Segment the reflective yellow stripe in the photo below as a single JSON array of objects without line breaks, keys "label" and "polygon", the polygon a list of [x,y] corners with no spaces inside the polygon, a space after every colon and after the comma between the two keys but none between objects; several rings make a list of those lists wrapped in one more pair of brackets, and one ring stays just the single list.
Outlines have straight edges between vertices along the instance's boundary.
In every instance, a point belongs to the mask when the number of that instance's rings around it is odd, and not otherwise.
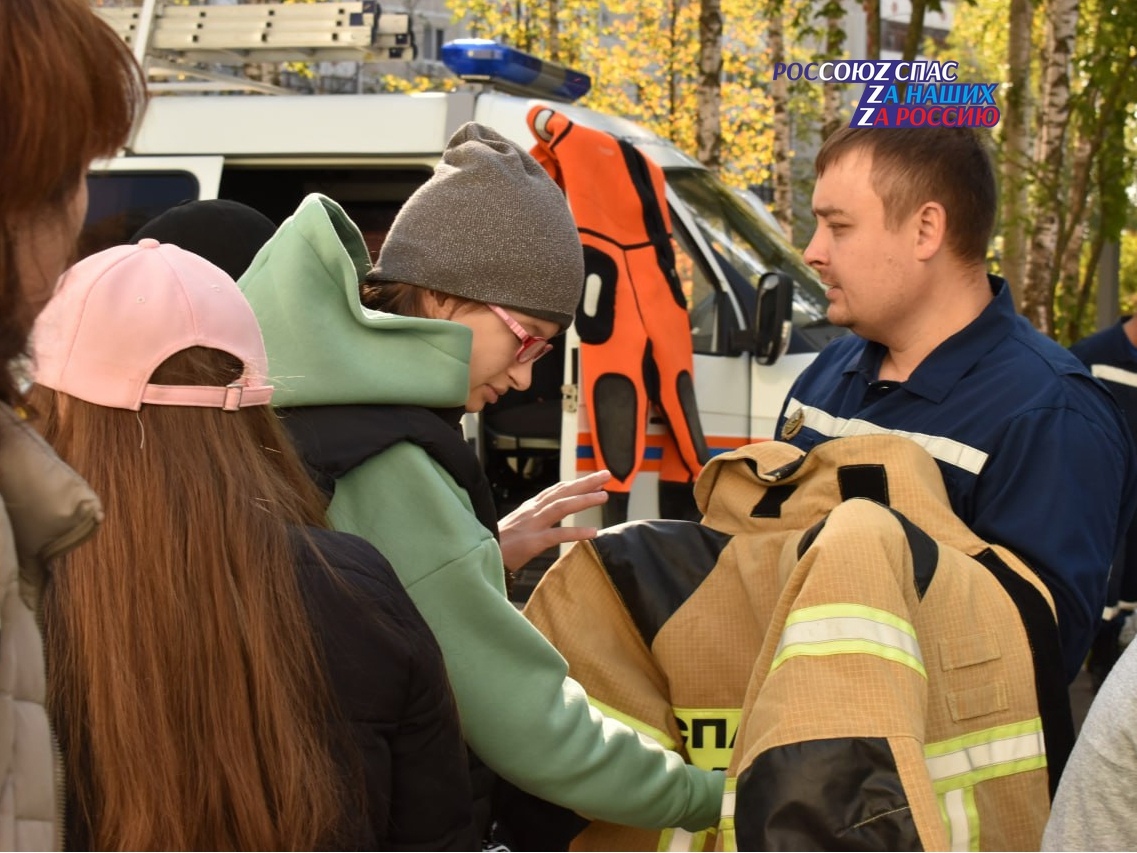
[{"label": "reflective yellow stripe", "polygon": [[976,853],[981,850],[980,841],[980,828],[979,815],[975,797],[975,791],[974,787],[963,788],[964,807],[968,820],[968,850]]},{"label": "reflective yellow stripe", "polygon": [[691,851],[697,849],[692,846],[694,834],[678,827],[665,829],[661,833],[657,850],[661,853],[668,851]]},{"label": "reflective yellow stripe", "polygon": [[724,786],[724,790],[721,809],[721,817],[726,818],[733,819],[735,815],[736,801],[736,792],[737,778],[726,778]]},{"label": "reflective yellow stripe", "polygon": [[694,845],[695,834],[681,828],[675,828],[670,846],[668,847],[668,851],[692,851],[697,849]]},{"label": "reflective yellow stripe", "polygon": [[786,626],[801,622],[825,618],[842,617],[860,617],[891,626],[915,639],[917,633],[909,622],[891,612],[859,603],[831,603],[800,608],[791,612],[786,619]]},{"label": "reflective yellow stripe", "polygon": [[589,703],[604,715],[617,719],[636,731],[655,741],[667,749],[672,750],[677,749],[678,744],[666,733],[589,696]]},{"label": "reflective yellow stripe", "polygon": [[949,850],[967,852],[980,850],[979,841],[979,818],[973,786],[948,791],[940,796],[941,813],[949,836]]},{"label": "reflective yellow stripe", "polygon": [[723,819],[720,823],[719,830],[722,836],[723,842],[723,850],[729,853],[736,853],[738,849],[733,819]]},{"label": "reflective yellow stripe", "polygon": [[704,770],[726,770],[729,764],[741,716],[741,708],[683,708],[675,707],[673,711],[692,764]]},{"label": "reflective yellow stripe", "polygon": [[979,731],[924,746],[924,757],[934,790],[939,798],[940,812],[953,851],[979,851],[979,809],[976,803],[976,787],[981,781],[1046,768],[1046,747],[1043,737],[1043,720],[1035,718]]},{"label": "reflective yellow stripe", "polygon": [[949,790],[970,787],[985,780],[1038,769],[1046,766],[1045,746],[1040,717],[1029,720],[972,733],[956,739],[925,745],[925,759],[936,793],[941,794]]},{"label": "reflective yellow stripe", "polygon": [[788,659],[799,656],[821,656],[843,654],[869,654],[907,666],[926,677],[919,645],[911,624],[892,613],[863,605],[848,603],[813,606],[794,611],[788,616],[771,667],[772,672]]},{"label": "reflective yellow stripe", "polygon": [[657,851],[698,851],[703,851],[707,844],[708,837],[716,832],[716,828],[711,828],[694,833],[677,827],[666,829],[661,833]]},{"label": "reflective yellow stripe", "polygon": [[948,834],[949,850],[955,851],[966,850],[961,841],[969,836],[969,829],[963,803],[963,788],[944,793],[940,799],[941,812]]},{"label": "reflective yellow stripe", "polygon": [[824,656],[847,654],[866,654],[907,666],[922,676],[926,676],[922,661],[894,648],[866,641],[843,641],[803,646],[789,646],[771,665],[771,673],[788,660],[795,657]]},{"label": "reflective yellow stripe", "polygon": [[672,835],[666,848],[661,846],[659,850],[674,851],[701,851],[706,843],[707,831],[692,833],[681,828],[675,828],[667,831]]},{"label": "reflective yellow stripe", "polygon": [[974,792],[975,785],[987,780],[1047,767],[1041,718],[1034,719],[971,733],[958,738],[925,745],[925,758],[934,789],[940,800],[941,811],[949,836],[951,850],[977,852],[980,848],[980,819]]},{"label": "reflective yellow stripe", "polygon": [[738,850],[735,829],[734,819],[736,803],[737,778],[728,776],[725,780],[720,821],[717,829],[722,838],[722,849],[728,853],[734,853]]}]

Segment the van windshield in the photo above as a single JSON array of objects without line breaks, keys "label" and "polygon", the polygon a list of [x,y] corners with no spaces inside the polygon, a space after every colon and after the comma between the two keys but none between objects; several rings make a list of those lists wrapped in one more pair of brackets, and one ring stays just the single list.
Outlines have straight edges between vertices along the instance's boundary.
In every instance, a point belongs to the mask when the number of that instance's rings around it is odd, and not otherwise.
[{"label": "van windshield", "polygon": [[727,277],[746,281],[754,289],[763,273],[779,269],[795,281],[794,325],[800,328],[826,324],[827,301],[824,295],[824,288],[813,271],[774,225],[766,221],[753,207],[704,169],[667,169],[667,181],[686,205],[705,239],[715,251],[720,264],[729,264],[738,275]]}]

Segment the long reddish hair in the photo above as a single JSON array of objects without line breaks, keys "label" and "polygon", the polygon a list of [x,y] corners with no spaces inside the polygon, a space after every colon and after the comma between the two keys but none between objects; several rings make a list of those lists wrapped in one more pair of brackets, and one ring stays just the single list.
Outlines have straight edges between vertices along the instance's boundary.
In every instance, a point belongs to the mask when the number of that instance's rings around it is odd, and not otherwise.
[{"label": "long reddish hair", "polygon": [[[230,412],[209,408],[146,406],[139,412],[104,408],[36,386],[31,399],[46,439],[101,494],[107,518],[95,538],[55,564],[44,598],[49,705],[68,764],[70,790],[94,849],[309,850],[330,842],[344,813],[344,778],[332,759],[331,723],[335,713],[297,581],[292,537],[303,524],[322,524],[323,504],[268,405]],[[153,375],[154,383],[225,385],[241,374],[238,360],[216,350],[197,348],[171,356]]]},{"label": "long reddish hair", "polygon": [[[144,103],[144,84],[141,72],[126,44],[91,9],[88,0],[3,0],[0,4],[0,365],[7,365],[23,353],[34,317],[25,299],[15,264],[15,232],[60,211],[78,188],[92,159],[111,156],[125,143],[136,116]],[[16,384],[7,369],[0,369],[0,402],[12,404],[17,400]]]}]

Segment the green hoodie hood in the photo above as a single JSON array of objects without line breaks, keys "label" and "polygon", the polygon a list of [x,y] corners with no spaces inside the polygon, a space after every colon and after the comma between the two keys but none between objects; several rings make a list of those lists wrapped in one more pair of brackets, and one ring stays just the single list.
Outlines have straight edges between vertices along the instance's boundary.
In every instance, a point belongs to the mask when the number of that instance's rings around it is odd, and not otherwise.
[{"label": "green hoodie hood", "polygon": [[361,232],[338,204],[323,195],[311,194],[265,244],[238,282],[260,322],[268,356],[269,378],[276,388],[273,399],[274,406],[297,406],[382,403],[421,405],[440,408],[461,406],[469,394],[469,362],[472,334],[467,327],[456,323],[382,313],[365,308],[359,300],[359,282],[370,267],[370,256]]}]

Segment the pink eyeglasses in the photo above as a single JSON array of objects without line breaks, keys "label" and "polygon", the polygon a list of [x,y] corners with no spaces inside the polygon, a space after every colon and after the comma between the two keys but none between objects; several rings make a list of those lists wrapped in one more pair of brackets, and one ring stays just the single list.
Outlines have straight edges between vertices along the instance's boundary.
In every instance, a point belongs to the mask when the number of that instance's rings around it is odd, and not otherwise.
[{"label": "pink eyeglasses", "polygon": [[549,352],[554,346],[544,338],[530,335],[513,317],[502,308],[496,305],[486,303],[486,307],[499,317],[511,330],[521,343],[515,355],[516,360],[520,363],[534,362]]}]

